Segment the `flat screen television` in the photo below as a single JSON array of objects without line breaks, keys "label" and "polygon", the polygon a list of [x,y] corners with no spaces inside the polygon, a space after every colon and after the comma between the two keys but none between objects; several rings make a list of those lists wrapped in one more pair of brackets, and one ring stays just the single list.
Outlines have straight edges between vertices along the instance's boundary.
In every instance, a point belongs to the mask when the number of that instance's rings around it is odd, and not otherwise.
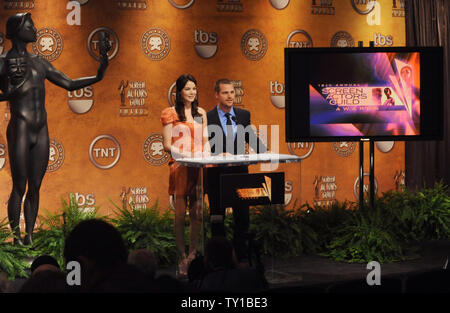
[{"label": "flat screen television", "polygon": [[443,134],[443,52],[441,47],[373,47],[369,48],[285,48],[285,91],[286,103],[285,112],[286,142],[315,141],[404,140],[442,140]]}]

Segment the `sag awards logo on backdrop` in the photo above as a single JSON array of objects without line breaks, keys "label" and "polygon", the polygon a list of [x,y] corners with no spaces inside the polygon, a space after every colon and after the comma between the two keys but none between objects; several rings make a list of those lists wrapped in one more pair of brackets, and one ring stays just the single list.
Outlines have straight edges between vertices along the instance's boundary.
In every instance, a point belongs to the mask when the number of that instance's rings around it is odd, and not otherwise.
[{"label": "sag awards logo on backdrop", "polygon": [[144,53],[150,60],[154,61],[158,61],[164,59],[168,54],[170,50],[170,39],[167,33],[163,29],[157,28],[151,28],[144,33],[141,40],[141,48]]},{"label": "sag awards logo on backdrop", "polygon": [[241,2],[241,0],[218,0],[217,3],[217,11],[220,12],[243,12],[243,5]]},{"label": "sag awards logo on backdrop", "polygon": [[405,17],[405,0],[393,0],[392,11],[392,17]]},{"label": "sag awards logo on backdrop", "polygon": [[29,0],[25,1],[21,0],[5,0],[4,3],[4,8],[7,9],[20,9],[18,10],[25,9],[34,9],[35,5],[33,0]]},{"label": "sag awards logo on backdrop", "polygon": [[146,107],[146,99],[148,95],[146,88],[146,81],[127,81],[122,80],[119,85],[118,88],[120,96],[120,116],[125,117],[148,116],[149,110],[147,105]]},{"label": "sag awards logo on backdrop", "polygon": [[120,158],[121,150],[119,142],[112,136],[107,134],[97,136],[92,142],[89,149],[89,155],[90,159],[94,166],[100,169],[110,169],[116,165]]},{"label": "sag awards logo on backdrop", "polygon": [[333,150],[340,156],[343,157],[347,157],[351,155],[354,151],[356,146],[356,143],[354,142],[343,141],[341,142],[333,142],[332,145]]},{"label": "sag awards logo on backdrop", "polygon": [[4,50],[4,45],[3,47],[4,41],[4,35],[1,31],[0,34],[0,54],[2,54]]},{"label": "sag awards logo on backdrop", "polygon": [[353,47],[354,45],[354,40],[353,38],[348,32],[344,31],[338,31],[338,32],[334,34],[331,40],[331,47]]},{"label": "sag awards logo on backdrop", "polygon": [[314,143],[310,142],[300,142],[290,143],[291,142],[287,143],[289,152],[293,155],[297,155],[301,159],[305,159],[310,156],[314,148]]},{"label": "sag awards logo on backdrop", "polygon": [[275,8],[279,10],[281,10],[285,9],[288,5],[290,1],[291,0],[270,0],[271,5]]},{"label": "sag awards logo on backdrop", "polygon": [[192,6],[194,2],[194,0],[169,0],[170,4],[176,8],[181,9],[186,9]]},{"label": "sag awards logo on backdrop", "polygon": [[88,86],[74,91],[68,91],[68,103],[70,108],[74,113],[79,114],[84,114],[88,112],[92,108],[94,101],[93,99],[94,91],[92,86]]},{"label": "sag awards logo on backdrop", "polygon": [[323,206],[329,206],[333,204],[336,200],[336,192],[338,188],[336,180],[336,176],[320,176],[316,175],[313,182],[314,190],[314,205]]},{"label": "sag awards logo on backdrop", "polygon": [[42,57],[51,62],[59,57],[63,49],[63,41],[61,35],[55,30],[51,28],[43,28],[37,31],[37,39],[35,43],[32,43],[32,47],[33,53],[37,54]]},{"label": "sag awards logo on backdrop", "polygon": [[[368,193],[370,189],[369,190],[370,186],[369,178],[370,174],[368,173],[363,173],[363,181],[364,179],[363,186],[363,190],[364,194]],[[353,189],[355,198],[357,201],[359,198],[359,175],[355,180]],[[378,190],[378,183],[376,177],[374,177],[374,182],[375,184],[374,189],[375,195],[377,194]]]},{"label": "sag awards logo on backdrop", "polygon": [[117,6],[119,9],[130,10],[146,10],[147,8],[147,1],[135,0],[117,0]]},{"label": "sag awards logo on backdrop", "polygon": [[285,85],[282,83],[275,80],[276,81],[270,81],[270,99],[272,104],[276,107],[280,109],[286,108],[285,107]]},{"label": "sag awards logo on backdrop", "polygon": [[99,41],[98,36],[100,32],[104,32],[108,33],[109,37],[109,41],[111,48],[108,52],[108,59],[110,60],[114,58],[117,54],[119,49],[119,39],[116,33],[112,29],[105,27],[100,27],[92,31],[88,37],[87,44],[88,49],[89,53],[95,60],[99,61],[99,53],[100,55],[99,46]]},{"label": "sag awards logo on backdrop", "polygon": [[143,186],[139,187],[128,187],[128,190],[126,187],[122,187],[122,190],[120,196],[122,203],[122,207],[125,211],[129,208],[143,210],[147,209],[147,204],[149,203],[150,199],[148,195],[147,187]]},{"label": "sag awards logo on backdrop", "polygon": [[335,9],[333,6],[332,0],[312,0],[311,11],[312,15],[335,15]]},{"label": "sag awards logo on backdrop", "polygon": [[216,32],[207,32],[200,30],[194,29],[194,48],[197,54],[202,58],[208,59],[213,57],[216,53],[218,49],[218,37]]},{"label": "sag awards logo on backdrop", "polygon": [[403,170],[396,170],[394,177],[395,189],[397,191],[401,191],[404,189],[405,185],[405,171]]},{"label": "sag awards logo on backdrop", "polygon": [[232,85],[233,84],[235,91],[235,96],[234,100],[233,105],[240,107],[244,107],[244,105],[242,99],[244,95],[244,89],[241,80],[231,80]]},{"label": "sag awards logo on backdrop", "polygon": [[394,141],[376,141],[376,145],[377,149],[381,152],[386,153],[390,152],[392,150],[394,145]]},{"label": "sag awards logo on backdrop", "polygon": [[288,36],[286,42],[286,47],[291,48],[302,48],[313,47],[313,42],[311,37],[306,31],[297,29],[291,32]]},{"label": "sag awards logo on backdrop", "polygon": [[6,160],[6,148],[5,144],[1,144],[0,142],[0,170],[2,170],[5,164]]},{"label": "sag awards logo on backdrop", "polygon": [[250,29],[245,32],[241,39],[241,50],[244,56],[250,60],[255,61],[259,60],[264,57],[268,47],[267,41],[265,35],[260,31],[256,29]]},{"label": "sag awards logo on backdrop", "polygon": [[49,162],[47,168],[47,172],[53,172],[59,169],[62,165],[64,161],[65,155],[65,153],[63,145],[57,140],[53,138],[50,139],[49,158]]},{"label": "sag awards logo on backdrop", "polygon": [[143,145],[143,154],[144,158],[150,165],[155,166],[160,166],[166,163],[170,160],[170,154],[164,151],[163,140],[163,135],[160,133],[151,133],[146,139]]}]

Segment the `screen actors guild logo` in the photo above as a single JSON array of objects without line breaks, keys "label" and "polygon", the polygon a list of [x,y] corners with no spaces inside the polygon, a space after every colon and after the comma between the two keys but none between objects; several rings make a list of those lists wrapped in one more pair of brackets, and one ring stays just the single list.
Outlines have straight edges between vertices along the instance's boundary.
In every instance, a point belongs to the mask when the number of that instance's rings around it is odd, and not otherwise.
[{"label": "screen actors guild logo", "polygon": [[154,61],[158,61],[164,59],[168,54],[170,50],[170,39],[167,33],[163,30],[159,28],[153,28],[146,31],[143,35],[141,41],[141,48],[144,53],[150,60]]},{"label": "screen actors guild logo", "polygon": [[111,135],[98,135],[92,142],[89,148],[89,154],[90,160],[94,165],[96,167],[100,169],[110,169],[116,165],[120,158],[121,151],[119,142]]},{"label": "screen actors guild logo", "polygon": [[333,6],[332,0],[312,0],[311,13],[311,14],[316,15],[335,15],[335,9]]},{"label": "screen actors guild logo", "polygon": [[101,27],[93,30],[90,34],[87,41],[87,46],[89,53],[95,60],[99,61],[99,57],[100,53],[99,48],[99,41],[98,36],[100,32],[104,32],[108,33],[110,39],[109,41],[111,48],[108,52],[108,61],[114,58],[118,52],[119,48],[119,39],[116,33],[111,29],[105,27]]},{"label": "screen actors guild logo", "polygon": [[92,107],[94,102],[93,97],[94,94],[92,86],[88,86],[81,89],[73,91],[68,91],[68,103],[70,108],[74,113],[79,114],[84,114],[88,112]]},{"label": "screen actors guild logo", "polygon": [[267,40],[263,33],[256,29],[250,29],[244,33],[241,39],[241,49],[244,56],[250,60],[255,61],[259,60],[263,58],[268,48]]},{"label": "screen actors guild logo", "polygon": [[244,105],[242,102],[242,98],[244,95],[244,91],[241,80],[231,80],[232,85],[233,84],[235,91],[235,96],[234,100],[233,105],[240,107],[244,107]]},{"label": "screen actors guild logo", "polygon": [[63,41],[61,36],[56,30],[49,28],[41,28],[37,33],[37,38],[36,42],[32,43],[32,47],[33,53],[37,54],[42,57],[51,62],[58,58],[62,52],[63,46]]},{"label": "screen actors guild logo", "polygon": [[218,0],[217,5],[217,11],[220,12],[243,12],[243,4],[239,1],[241,0]]},{"label": "screen actors guild logo", "polygon": [[213,32],[208,33],[201,30],[194,30],[194,41],[195,43],[194,48],[197,54],[201,57],[206,59],[212,57],[216,54],[218,47],[217,45],[218,39],[217,33]]},{"label": "screen actors guild logo", "polygon": [[398,169],[395,173],[394,177],[395,189],[396,191],[400,191],[404,189],[405,185],[405,171],[403,170],[398,171]]},{"label": "screen actors guild logo", "polygon": [[122,9],[127,10],[125,9],[134,10],[146,10],[147,8],[147,3],[146,1],[134,0],[117,0],[117,5],[119,9]]},{"label": "screen actors guild logo", "polygon": [[312,39],[308,33],[306,31],[302,30],[293,30],[288,36],[286,42],[286,47],[291,48],[300,48],[313,47],[313,43]]},{"label": "screen actors guild logo", "polygon": [[405,0],[393,0],[392,13],[392,17],[405,17]]},{"label": "screen actors guild logo", "polygon": [[336,200],[336,195],[337,187],[336,176],[320,176],[316,175],[313,182],[314,190],[314,205],[323,206],[329,206],[333,204]]},{"label": "screen actors guild logo", "polygon": [[331,40],[331,47],[352,47],[354,46],[354,42],[353,38],[348,32],[344,31],[338,31],[338,32],[334,34]]},{"label": "screen actors guild logo", "polygon": [[122,80],[118,88],[120,95],[121,100],[120,111],[120,117],[139,116],[148,116],[148,107],[145,105],[148,94],[146,89],[146,85],[145,81],[126,81]]},{"label": "screen actors guild logo", "polygon": [[5,164],[6,160],[6,148],[4,144],[0,144],[0,170],[2,170]]},{"label": "screen actors guild logo", "polygon": [[[364,182],[363,183],[363,192],[365,193],[369,192],[369,178],[370,174],[368,173],[363,173]],[[355,198],[357,201],[359,198],[359,175],[355,180],[353,189]],[[377,194],[378,190],[378,183],[376,177],[374,177],[374,182],[375,184],[374,189],[375,195]]]},{"label": "screen actors guild logo", "polygon": [[285,107],[285,97],[284,95],[285,91],[285,87],[283,83],[276,81],[270,81],[270,95],[271,103],[276,107],[280,109],[286,108]]},{"label": "screen actors guild logo", "polygon": [[276,9],[281,10],[285,9],[288,5],[290,1],[291,0],[270,0],[271,5]]},{"label": "screen actors guild logo", "polygon": [[49,158],[49,162],[47,168],[47,172],[53,172],[59,169],[62,165],[64,161],[65,155],[64,148],[62,144],[57,140],[53,138],[50,139]]},{"label": "screen actors guild logo", "polygon": [[353,8],[357,13],[362,15],[366,15],[373,11],[375,7],[375,4],[376,0],[350,0],[351,4]]},{"label": "screen actors guild logo", "polygon": [[310,142],[300,142],[290,143],[289,141],[288,145],[288,149],[291,155],[296,155],[300,157],[300,159],[305,159],[310,156],[312,152],[314,147],[314,143]]},{"label": "screen actors guild logo", "polygon": [[170,4],[176,8],[181,9],[186,9],[192,6],[195,0],[169,0]]},{"label": "screen actors guild logo", "polygon": [[151,133],[146,139],[143,145],[143,154],[144,158],[150,165],[155,166],[160,166],[164,164],[170,160],[170,154],[164,151],[163,141],[163,137],[161,133]]},{"label": "screen actors guild logo", "polygon": [[8,10],[9,9],[13,10],[18,9],[34,9],[35,6],[34,1],[35,0],[5,0],[4,4],[4,8]]},{"label": "screen actors guild logo", "polygon": [[122,201],[122,206],[125,211],[127,208],[144,210],[147,209],[147,204],[150,200],[147,191],[147,187],[129,187],[127,191],[127,187],[123,187],[121,192],[120,197]]},{"label": "screen actors guild logo", "polygon": [[341,141],[343,142],[333,142],[332,145],[333,149],[336,153],[337,154],[342,157],[347,157],[351,155],[354,151],[356,146],[355,142]]}]

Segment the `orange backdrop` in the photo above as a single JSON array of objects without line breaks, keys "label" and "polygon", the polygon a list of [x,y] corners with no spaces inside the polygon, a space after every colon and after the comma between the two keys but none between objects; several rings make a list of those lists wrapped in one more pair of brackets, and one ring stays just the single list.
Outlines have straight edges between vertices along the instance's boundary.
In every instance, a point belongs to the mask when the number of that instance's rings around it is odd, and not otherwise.
[{"label": "orange backdrop", "polygon": [[[50,135],[52,139],[49,168],[41,188],[40,215],[45,210],[53,212],[61,208],[61,198],[67,199],[69,193],[74,193],[80,205],[99,206],[101,214],[111,214],[113,207],[108,199],[121,206],[133,201],[143,208],[151,206],[157,199],[162,209],[169,207],[167,155],[161,151],[161,132],[160,113],[170,102],[173,84],[181,73],[190,73],[197,78],[200,106],[210,111],[215,105],[213,86],[215,80],[224,77],[234,80],[237,90],[236,105],[251,111],[253,125],[279,125],[279,153],[295,153],[303,158],[302,164],[281,165],[279,169],[286,172],[286,203],[291,207],[305,202],[327,204],[337,200],[356,200],[354,191],[359,169],[358,144],[349,142],[325,143],[293,143],[288,145],[284,141],[284,47],[321,47],[355,45],[361,40],[367,47],[372,40],[378,46],[404,46],[405,36],[403,1],[378,0],[312,1],[282,0],[141,0],[18,1],[4,0],[0,9],[0,48],[4,53],[11,48],[11,43],[4,38],[6,19],[14,13],[26,11],[31,12],[39,35],[38,42],[28,49],[49,59],[55,67],[73,78],[95,75],[98,64],[95,58],[98,53],[96,43],[99,28],[105,28],[110,34],[112,46],[110,65],[103,81],[87,88],[70,93],[46,81],[46,105]],[[377,143],[375,151],[375,171],[378,193],[399,187],[404,181],[404,142],[399,142]],[[11,177],[7,152],[6,129],[9,119],[9,109],[3,102],[0,111],[0,189],[1,217],[7,217],[7,203],[11,189]],[[365,165],[368,172],[368,143]],[[251,166],[251,171],[260,171],[259,166]]]}]

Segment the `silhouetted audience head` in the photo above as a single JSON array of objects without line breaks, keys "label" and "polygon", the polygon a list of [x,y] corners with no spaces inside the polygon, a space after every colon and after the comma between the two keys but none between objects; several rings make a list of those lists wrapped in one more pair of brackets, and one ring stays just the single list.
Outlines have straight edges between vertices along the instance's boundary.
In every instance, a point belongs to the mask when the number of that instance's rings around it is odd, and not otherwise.
[{"label": "silhouetted audience head", "polygon": [[90,219],[79,222],[70,233],[66,239],[64,250],[64,257],[67,263],[71,261],[79,261],[82,259],[87,260],[96,266],[101,267],[113,267],[117,265],[126,263],[128,253],[120,233],[114,226],[102,220],[96,219]]},{"label": "silhouetted audience head", "polygon": [[0,293],[10,293],[14,292],[13,288],[12,283],[7,277],[5,273],[1,272],[0,275]]},{"label": "silhouetted audience head", "polygon": [[50,270],[39,270],[34,273],[22,286],[19,291],[19,293],[63,293],[67,292],[66,275],[62,271]]},{"label": "silhouetted audience head", "polygon": [[139,270],[143,273],[149,278],[154,279],[157,269],[157,261],[155,256],[153,252],[146,249],[139,249],[131,252],[128,256],[128,264],[135,266]]},{"label": "silhouetted audience head", "polygon": [[55,258],[49,255],[43,255],[38,257],[32,262],[32,263],[30,267],[31,274],[34,275],[34,274],[44,270],[48,270],[61,271],[60,266]]}]

